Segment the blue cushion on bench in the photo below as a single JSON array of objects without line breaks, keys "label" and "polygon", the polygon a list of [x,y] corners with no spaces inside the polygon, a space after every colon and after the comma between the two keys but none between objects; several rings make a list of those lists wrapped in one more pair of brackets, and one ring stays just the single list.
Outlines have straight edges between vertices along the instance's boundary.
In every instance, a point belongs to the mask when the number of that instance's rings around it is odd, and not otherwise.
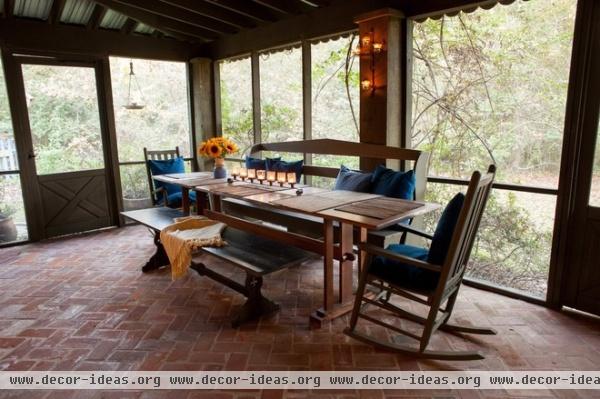
[{"label": "blue cushion on bench", "polygon": [[296,172],[296,179],[297,183],[300,182],[301,177],[303,169],[303,160],[295,161],[288,161],[272,159],[267,158],[267,170],[285,172]]},{"label": "blue cushion on bench", "polygon": [[406,172],[399,172],[388,168],[383,165],[379,165],[373,173],[371,182],[372,184],[372,193],[397,198],[409,200],[413,200],[416,181],[415,178],[414,171],[410,170]]},{"label": "blue cushion on bench", "polygon": [[[148,160],[149,165],[152,176],[168,174],[185,173],[185,165],[183,157],[177,157],[172,159],[166,160]],[[180,186],[172,184],[162,182],[154,180],[155,189],[160,189],[158,188],[164,187],[168,194],[169,195],[174,194],[181,191]]]},{"label": "blue cushion on bench", "polygon": [[352,170],[343,165],[340,168],[338,175],[335,182],[334,190],[345,190],[359,192],[369,192],[371,188],[372,173],[365,173],[360,171]]},{"label": "blue cushion on bench", "polygon": [[[402,287],[413,288],[421,290],[431,290],[436,287],[439,279],[440,273],[433,271],[406,264],[381,256],[375,256],[371,264],[370,273],[394,284]],[[402,244],[391,244],[386,249],[398,254],[427,262],[428,254],[428,249]]]},{"label": "blue cushion on bench", "polygon": [[427,261],[430,263],[440,265],[444,263],[450,244],[465,198],[464,194],[458,193],[453,197],[444,210],[435,230],[431,243]]},{"label": "blue cushion on bench", "polygon": [[245,167],[248,169],[264,170],[268,170],[268,163],[273,161],[277,161],[281,160],[281,157],[261,159],[262,158],[255,158],[247,156],[245,160]]}]

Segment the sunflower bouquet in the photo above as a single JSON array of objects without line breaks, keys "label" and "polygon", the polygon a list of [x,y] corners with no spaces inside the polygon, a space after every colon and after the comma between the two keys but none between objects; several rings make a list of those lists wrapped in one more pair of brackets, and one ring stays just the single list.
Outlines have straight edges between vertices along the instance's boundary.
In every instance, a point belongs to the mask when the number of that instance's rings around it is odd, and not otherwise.
[{"label": "sunflower bouquet", "polygon": [[214,137],[202,143],[199,147],[198,151],[199,155],[216,159],[219,158],[223,158],[227,155],[235,153],[238,151],[238,146],[232,141],[226,138],[222,137]]}]

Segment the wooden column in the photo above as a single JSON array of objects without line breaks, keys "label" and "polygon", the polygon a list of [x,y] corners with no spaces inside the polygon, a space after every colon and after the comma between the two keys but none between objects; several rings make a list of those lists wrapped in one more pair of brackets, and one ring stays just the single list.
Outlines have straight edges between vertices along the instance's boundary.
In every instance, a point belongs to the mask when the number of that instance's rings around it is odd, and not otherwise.
[{"label": "wooden column", "polygon": [[[371,85],[370,89],[361,88],[360,101],[360,141],[366,143],[383,144],[391,146],[402,147],[401,133],[405,130],[402,114],[405,84],[404,86],[403,58],[405,42],[402,27],[404,16],[400,11],[393,9],[383,9],[358,16],[355,20],[359,27],[361,49],[360,62],[360,82],[370,81]],[[360,167],[364,170],[371,170],[384,161],[381,159],[361,158]],[[398,161],[388,161],[387,166],[392,168],[399,169],[400,165]],[[381,43],[383,46],[380,52],[374,52],[373,43]],[[370,44],[364,45],[364,38],[370,38]]]},{"label": "wooden column", "polygon": [[[307,40],[302,42],[302,75],[303,97],[303,140],[312,140],[312,63],[311,42]],[[304,153],[304,164],[312,164],[312,154]],[[312,176],[304,175],[305,184],[312,185]]]},{"label": "wooden column", "polygon": [[[252,52],[251,57],[251,71],[252,93],[253,121],[254,144],[261,143],[262,141],[261,109],[260,80],[260,60],[258,52]],[[260,153],[256,156],[261,157]]]},{"label": "wooden column", "polygon": [[193,156],[196,161],[197,170],[211,170],[212,165],[207,158],[199,158],[196,151],[198,144],[207,139],[216,135],[215,106],[215,95],[213,75],[213,60],[206,58],[195,58],[190,61],[191,112],[192,118],[192,149],[194,152]]}]

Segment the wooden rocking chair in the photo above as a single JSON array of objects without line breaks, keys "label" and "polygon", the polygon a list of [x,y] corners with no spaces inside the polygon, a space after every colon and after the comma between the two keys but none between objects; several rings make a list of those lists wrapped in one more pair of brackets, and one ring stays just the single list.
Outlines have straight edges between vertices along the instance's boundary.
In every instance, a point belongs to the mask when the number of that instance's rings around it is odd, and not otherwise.
[{"label": "wooden rocking chair", "polygon": [[[478,228],[489,194],[495,174],[495,166],[491,165],[485,177],[478,172],[473,173],[466,195],[458,194],[447,207],[437,227],[435,237],[443,229],[449,230],[449,224],[442,225],[444,219],[452,219],[451,231],[446,231],[447,238],[441,245],[445,251],[439,263],[430,263],[435,240],[439,239],[410,227],[406,227],[410,232],[432,240],[431,250],[401,244],[391,245],[386,249],[365,243],[359,244],[359,249],[366,253],[365,269],[361,273],[359,285],[349,326],[344,330],[345,334],[363,342],[372,344],[380,348],[406,354],[417,357],[444,360],[475,360],[485,358],[482,354],[476,351],[431,351],[427,349],[431,335],[438,329],[449,332],[480,334],[497,334],[493,329],[453,325],[448,322],[453,310]],[[362,312],[369,305],[373,305],[391,312],[396,316],[423,325],[421,336]],[[356,330],[358,318],[361,318],[406,336],[394,338],[394,342],[385,342]],[[428,315],[423,317],[398,307],[389,301],[392,294],[396,294],[429,307]],[[377,296],[365,295],[366,284],[376,287],[381,290]],[[407,336],[420,342],[418,346],[406,345]],[[436,244],[438,253],[441,246]]]}]

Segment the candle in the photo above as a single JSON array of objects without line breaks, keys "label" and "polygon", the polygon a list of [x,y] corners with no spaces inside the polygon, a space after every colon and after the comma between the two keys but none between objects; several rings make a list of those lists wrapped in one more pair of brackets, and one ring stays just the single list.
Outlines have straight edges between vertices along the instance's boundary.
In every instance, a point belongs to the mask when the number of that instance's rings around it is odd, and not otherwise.
[{"label": "candle", "polygon": [[241,167],[237,166],[233,168],[232,173],[231,173],[234,179],[238,179],[237,178],[240,174],[240,168]]},{"label": "candle", "polygon": [[277,172],[277,180],[280,184],[282,187],[286,182],[286,172]]},{"label": "candle", "polygon": [[248,175],[247,173],[247,169],[245,168],[240,168],[239,176],[242,178],[243,181],[247,176]]},{"label": "candle", "polygon": [[266,178],[266,171],[264,170],[257,170],[256,172],[257,178],[262,185],[262,180],[263,182]]},{"label": "candle", "polygon": [[268,171],[266,172],[267,176],[267,181],[268,181],[271,186],[275,180],[276,182],[276,172],[274,171]]},{"label": "candle", "polygon": [[248,177],[251,181],[256,178],[256,169],[248,169],[247,171],[247,175]]},{"label": "candle", "polygon": [[287,175],[287,183],[292,184],[292,187],[297,181],[297,177],[295,172],[288,172]]}]

